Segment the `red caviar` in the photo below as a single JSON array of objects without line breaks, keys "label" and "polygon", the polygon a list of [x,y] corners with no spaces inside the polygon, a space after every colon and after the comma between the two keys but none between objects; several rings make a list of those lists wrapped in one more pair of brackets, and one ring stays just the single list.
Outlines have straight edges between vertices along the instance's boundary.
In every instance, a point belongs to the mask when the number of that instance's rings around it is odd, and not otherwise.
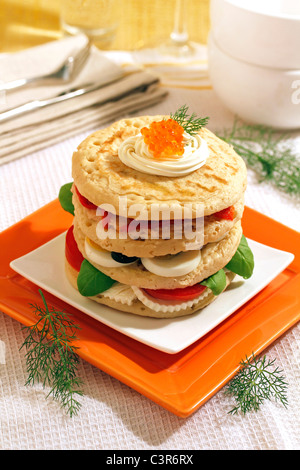
[{"label": "red caviar", "polygon": [[176,156],[181,156],[184,152],[183,136],[184,130],[176,121],[172,119],[157,121],[152,122],[149,127],[145,127],[141,129],[141,132],[144,137],[144,141],[155,158],[164,158],[164,159]]}]

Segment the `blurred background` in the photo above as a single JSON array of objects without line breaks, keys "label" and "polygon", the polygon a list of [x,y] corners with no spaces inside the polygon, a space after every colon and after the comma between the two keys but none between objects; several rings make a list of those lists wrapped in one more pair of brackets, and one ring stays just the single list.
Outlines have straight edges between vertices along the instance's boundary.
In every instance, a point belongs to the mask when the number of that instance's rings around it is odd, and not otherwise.
[{"label": "blurred background", "polygon": [[[65,0],[0,0],[0,52],[13,52],[44,43],[62,37],[62,32],[60,18],[60,12]],[[156,44],[167,37],[172,30],[174,23],[174,11],[177,0],[115,0],[115,18],[118,23],[114,39],[102,48],[113,49],[131,50],[143,47],[150,44]],[[206,44],[209,30],[209,0],[186,0],[186,7],[187,11],[186,18],[187,27],[191,41]],[[86,2],[81,0],[82,5]],[[70,5],[75,2],[69,1]]]}]

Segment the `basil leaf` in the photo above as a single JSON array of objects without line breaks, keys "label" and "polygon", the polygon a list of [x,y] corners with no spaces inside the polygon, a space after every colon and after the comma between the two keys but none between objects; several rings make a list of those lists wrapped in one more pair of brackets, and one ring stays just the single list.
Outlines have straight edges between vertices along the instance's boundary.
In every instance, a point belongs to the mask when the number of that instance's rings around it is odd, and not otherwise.
[{"label": "basil leaf", "polygon": [[254,266],[254,259],[253,254],[244,235],[243,234],[238,248],[232,259],[230,261],[226,266],[226,268],[235,273],[241,276],[245,279],[250,278],[253,272]]},{"label": "basil leaf", "polygon": [[58,198],[61,205],[64,210],[74,215],[74,206],[72,202],[72,195],[71,188],[73,184],[72,182],[66,184],[61,187],[59,193]]},{"label": "basil leaf", "polygon": [[199,283],[202,285],[204,285],[209,288],[210,288],[215,296],[218,295],[225,289],[226,285],[226,277],[225,273],[223,269],[220,269],[220,270],[211,276]]},{"label": "basil leaf", "polygon": [[78,289],[81,295],[91,297],[99,294],[110,288],[116,281],[107,276],[97,269],[90,263],[86,259],[82,262],[79,274],[77,279],[77,283]]}]

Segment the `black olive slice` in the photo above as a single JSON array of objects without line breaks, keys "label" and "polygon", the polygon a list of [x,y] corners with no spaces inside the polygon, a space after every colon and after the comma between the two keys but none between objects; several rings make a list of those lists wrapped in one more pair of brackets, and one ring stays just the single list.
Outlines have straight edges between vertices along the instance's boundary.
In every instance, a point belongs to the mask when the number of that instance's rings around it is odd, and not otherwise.
[{"label": "black olive slice", "polygon": [[126,264],[131,263],[139,259],[138,257],[129,257],[121,253],[115,252],[111,252],[111,258],[120,263]]}]

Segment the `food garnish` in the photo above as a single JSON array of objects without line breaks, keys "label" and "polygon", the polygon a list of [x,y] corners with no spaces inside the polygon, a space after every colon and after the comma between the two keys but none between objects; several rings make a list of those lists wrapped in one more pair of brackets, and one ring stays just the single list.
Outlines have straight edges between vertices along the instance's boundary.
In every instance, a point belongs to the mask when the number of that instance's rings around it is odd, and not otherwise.
[{"label": "food garnish", "polygon": [[184,151],[183,136],[184,130],[182,126],[172,119],[156,121],[151,123],[149,127],[145,127],[141,129],[141,133],[144,137],[144,141],[155,158],[161,158],[165,159],[177,157],[183,155]]},{"label": "food garnish", "polygon": [[170,118],[166,120],[156,121],[152,122],[149,127],[145,127],[141,129],[141,134],[143,135],[145,143],[147,144],[150,151],[155,158],[171,159],[182,156],[184,153],[184,131],[192,136],[198,133],[199,130],[207,123],[209,118],[197,118],[195,113],[189,116],[188,113],[188,107],[184,105],[173,114],[170,114]]},{"label": "food garnish", "polygon": [[188,108],[186,105],[182,105],[174,114],[170,113],[170,118],[174,120],[182,127],[183,127],[184,131],[191,135],[197,134],[201,128],[205,126],[208,123],[209,117],[202,118],[198,118],[196,114],[192,113],[189,117],[188,112]]},{"label": "food garnish", "polygon": [[81,406],[75,397],[77,395],[84,395],[80,389],[82,382],[76,375],[79,358],[76,352],[77,348],[72,344],[76,339],[75,330],[80,328],[74,324],[66,312],[48,308],[43,292],[39,290],[44,306],[40,306],[36,304],[29,304],[34,309],[38,319],[36,323],[30,326],[26,326],[22,328],[28,332],[28,335],[24,341],[20,349],[25,347],[27,351],[26,356],[26,361],[28,376],[25,385],[32,385],[36,382],[42,382],[44,389],[48,384],[51,388],[47,396],[51,395],[60,402],[62,406],[71,417],[77,414]]},{"label": "food garnish", "polygon": [[273,398],[282,403],[286,408],[288,403],[286,394],[287,390],[287,384],[281,370],[274,366],[275,359],[271,360],[265,357],[257,358],[253,353],[249,359],[246,355],[246,359],[241,361],[241,368],[235,377],[229,382],[224,391],[225,395],[230,395],[234,397],[236,401],[236,406],[228,412],[233,415],[240,411],[243,415],[252,410],[257,411],[265,399],[271,400]]},{"label": "food garnish", "polygon": [[219,134],[219,137],[232,146],[235,150],[244,160],[248,167],[254,170],[261,182],[268,182],[278,189],[292,196],[300,198],[300,170],[299,157],[296,150],[289,142],[289,136],[284,133],[279,133],[275,130],[266,126],[256,125],[247,125],[235,120],[232,129],[226,130]]}]

